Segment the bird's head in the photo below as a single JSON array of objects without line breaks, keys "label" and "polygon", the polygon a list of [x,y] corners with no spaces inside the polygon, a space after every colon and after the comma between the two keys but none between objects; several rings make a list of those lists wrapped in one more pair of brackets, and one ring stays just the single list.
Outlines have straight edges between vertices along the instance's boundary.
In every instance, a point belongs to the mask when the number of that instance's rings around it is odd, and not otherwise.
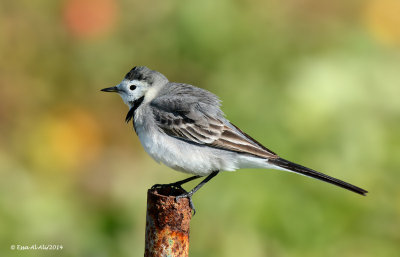
[{"label": "bird's head", "polygon": [[154,97],[156,92],[158,92],[159,88],[168,82],[167,78],[159,72],[151,70],[144,66],[132,68],[126,75],[120,84],[114,87],[112,87],[101,89],[101,91],[108,92],[115,92],[119,94],[123,100],[130,108],[134,105],[135,101],[143,97],[148,100],[150,100]]}]

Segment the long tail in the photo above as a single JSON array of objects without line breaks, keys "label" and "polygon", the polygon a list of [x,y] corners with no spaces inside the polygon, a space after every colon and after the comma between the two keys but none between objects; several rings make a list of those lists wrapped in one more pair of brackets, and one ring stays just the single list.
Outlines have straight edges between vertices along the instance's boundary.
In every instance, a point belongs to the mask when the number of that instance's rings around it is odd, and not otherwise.
[{"label": "long tail", "polygon": [[365,196],[368,191],[338,179],[329,176],[311,169],[286,160],[281,158],[278,158],[274,159],[269,159],[268,161],[269,163],[293,172],[320,180],[346,189],[348,190],[359,194]]}]

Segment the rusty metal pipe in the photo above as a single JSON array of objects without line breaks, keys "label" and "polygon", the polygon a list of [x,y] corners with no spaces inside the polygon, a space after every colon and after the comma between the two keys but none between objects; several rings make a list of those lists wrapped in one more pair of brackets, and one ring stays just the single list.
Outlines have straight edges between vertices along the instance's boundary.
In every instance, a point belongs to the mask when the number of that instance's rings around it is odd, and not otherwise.
[{"label": "rusty metal pipe", "polygon": [[162,187],[164,188],[149,189],[147,195],[146,231],[145,236],[145,257],[187,257],[189,253],[189,239],[190,221],[192,216],[192,212],[187,198],[183,198],[176,202],[175,201],[175,197],[183,193],[185,191],[170,187]]}]

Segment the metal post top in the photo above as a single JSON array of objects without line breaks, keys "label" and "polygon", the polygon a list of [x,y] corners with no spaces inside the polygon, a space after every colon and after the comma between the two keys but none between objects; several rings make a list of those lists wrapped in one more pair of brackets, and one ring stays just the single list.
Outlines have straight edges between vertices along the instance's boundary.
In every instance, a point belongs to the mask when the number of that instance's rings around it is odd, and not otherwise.
[{"label": "metal post top", "polygon": [[192,215],[192,211],[189,205],[189,200],[186,198],[182,198],[176,201],[176,196],[185,192],[175,187],[162,187],[148,190],[147,199],[146,231],[145,246],[145,257],[178,256],[188,256],[189,248],[189,242],[190,222]]}]

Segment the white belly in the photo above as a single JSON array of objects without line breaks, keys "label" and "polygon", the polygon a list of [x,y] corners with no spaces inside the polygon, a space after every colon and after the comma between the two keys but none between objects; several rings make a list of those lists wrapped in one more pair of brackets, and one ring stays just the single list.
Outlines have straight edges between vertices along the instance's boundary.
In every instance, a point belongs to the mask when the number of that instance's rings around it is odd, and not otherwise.
[{"label": "white belly", "polygon": [[166,165],[173,169],[187,173],[204,176],[209,174],[213,171],[221,170],[221,159],[211,155],[212,153],[208,148],[187,143],[169,136],[161,134],[161,132],[149,133],[138,128],[137,132],[140,140],[145,150],[153,159]]},{"label": "white belly", "polygon": [[201,145],[192,144],[166,135],[158,131],[154,131],[150,133],[142,128],[138,128],[137,133],[142,144],[146,152],[155,160],[162,163],[171,168],[183,172],[203,176],[209,175],[212,171],[233,171],[242,168],[275,168],[267,164],[266,160],[237,153],[213,148]]}]

